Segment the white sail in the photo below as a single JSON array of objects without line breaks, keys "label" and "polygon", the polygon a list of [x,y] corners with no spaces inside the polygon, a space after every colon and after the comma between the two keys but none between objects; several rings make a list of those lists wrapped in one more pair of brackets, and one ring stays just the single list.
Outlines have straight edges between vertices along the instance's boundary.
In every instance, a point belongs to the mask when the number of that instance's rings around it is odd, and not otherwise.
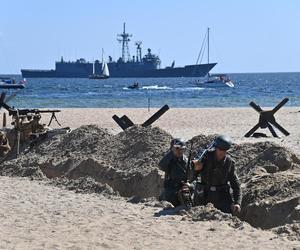
[{"label": "white sail", "polygon": [[102,75],[105,76],[107,76],[108,78],[109,74],[109,71],[107,63],[105,62],[103,65],[102,71]]}]

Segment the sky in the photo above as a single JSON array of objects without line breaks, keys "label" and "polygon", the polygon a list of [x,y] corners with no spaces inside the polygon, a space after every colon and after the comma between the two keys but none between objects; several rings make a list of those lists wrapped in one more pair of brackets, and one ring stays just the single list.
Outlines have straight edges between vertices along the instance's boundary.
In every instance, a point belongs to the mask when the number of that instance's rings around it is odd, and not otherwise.
[{"label": "sky", "polygon": [[162,63],[162,67],[169,66],[175,59],[175,66],[183,66],[189,64],[195,64],[208,26],[211,31],[210,48],[211,62],[217,62],[214,72],[234,73],[253,72],[300,72],[300,1],[296,0],[205,0],[126,0],[83,0],[0,0],[0,74],[19,74],[21,69],[54,69],[56,60],[63,56],[65,60],[74,60],[78,58],[84,58],[90,61],[101,58],[101,49],[103,48],[106,56],[110,55],[116,60],[121,54],[121,47],[116,39],[116,35],[122,32],[122,26],[125,21],[128,33],[133,35],[130,44],[131,55],[135,55],[135,41],[142,41],[142,54],[146,53],[147,48],[151,48],[152,52],[160,56]]}]

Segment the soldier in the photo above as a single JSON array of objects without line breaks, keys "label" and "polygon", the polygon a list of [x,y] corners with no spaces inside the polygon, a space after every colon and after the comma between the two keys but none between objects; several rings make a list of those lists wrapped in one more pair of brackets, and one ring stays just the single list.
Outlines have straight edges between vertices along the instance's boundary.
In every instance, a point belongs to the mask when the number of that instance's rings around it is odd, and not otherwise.
[{"label": "soldier", "polygon": [[[211,202],[215,207],[223,212],[235,214],[240,213],[241,209],[241,198],[242,196],[240,184],[235,168],[235,161],[227,154],[227,150],[229,150],[232,144],[231,139],[227,136],[221,135],[216,138],[212,148],[208,150],[202,159],[193,161],[194,169],[201,179],[201,186],[203,189],[203,199],[204,205]],[[230,190],[230,186],[233,192],[231,197]],[[194,188],[198,188],[194,184]]]},{"label": "soldier", "polygon": [[163,193],[162,193],[160,198],[167,201],[171,203],[175,206],[183,205],[181,197],[181,190],[187,180],[187,159],[184,153],[186,146],[185,142],[180,139],[173,139],[171,142],[171,146],[169,150],[159,163],[159,168],[165,172],[164,189]]},{"label": "soldier", "polygon": [[0,157],[4,157],[11,149],[10,144],[9,146],[9,142],[6,136],[6,133],[2,131],[0,131]]}]

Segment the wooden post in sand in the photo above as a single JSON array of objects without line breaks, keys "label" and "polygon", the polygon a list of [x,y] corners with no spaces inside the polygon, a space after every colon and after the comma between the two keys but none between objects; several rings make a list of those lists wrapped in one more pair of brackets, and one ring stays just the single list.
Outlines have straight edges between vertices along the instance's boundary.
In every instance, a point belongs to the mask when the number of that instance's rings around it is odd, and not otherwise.
[{"label": "wooden post in sand", "polygon": [[7,127],[6,126],[6,113],[4,111],[3,116],[3,128]]},{"label": "wooden post in sand", "polygon": [[16,121],[16,127],[15,125],[16,133],[17,146],[16,151],[16,157],[18,157],[20,153],[20,140],[21,134],[20,127],[20,123],[19,110],[17,110]]}]

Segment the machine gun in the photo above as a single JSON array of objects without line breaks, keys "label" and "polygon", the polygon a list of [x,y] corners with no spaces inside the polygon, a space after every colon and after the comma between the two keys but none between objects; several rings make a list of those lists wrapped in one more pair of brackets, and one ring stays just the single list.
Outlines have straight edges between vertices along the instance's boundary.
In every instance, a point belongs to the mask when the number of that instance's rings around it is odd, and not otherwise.
[{"label": "machine gun", "polygon": [[[8,105],[8,104],[4,102],[6,93],[2,92],[0,98],[0,110],[2,107],[8,111],[8,115],[12,117],[12,123],[10,123],[14,126],[16,145],[16,155],[18,156],[20,152],[20,142],[29,142],[31,147],[35,142],[41,139],[45,138],[48,134],[48,129],[49,131],[48,125],[49,127],[54,119],[60,127],[61,125],[56,118],[56,113],[61,112],[60,110],[54,109],[40,110],[42,109],[17,109]],[[40,123],[42,113],[50,113],[52,114],[49,122],[47,126]],[[6,121],[5,114],[4,112],[3,127],[6,127]],[[70,128],[63,128],[60,130],[66,131],[70,131]]]},{"label": "machine gun", "polygon": [[59,126],[61,126],[61,125],[58,121],[56,115],[56,113],[61,112],[61,110],[53,109],[54,110],[47,109],[49,110],[31,109],[17,109],[8,105],[4,102],[6,94],[6,93],[3,92],[1,95],[0,100],[0,110],[2,107],[8,111],[9,116],[16,117],[25,118],[25,116],[29,120],[33,119],[34,117],[39,119],[41,118],[40,114],[45,113],[52,113],[50,120],[47,126],[50,126],[52,122],[53,118],[56,121]]}]

